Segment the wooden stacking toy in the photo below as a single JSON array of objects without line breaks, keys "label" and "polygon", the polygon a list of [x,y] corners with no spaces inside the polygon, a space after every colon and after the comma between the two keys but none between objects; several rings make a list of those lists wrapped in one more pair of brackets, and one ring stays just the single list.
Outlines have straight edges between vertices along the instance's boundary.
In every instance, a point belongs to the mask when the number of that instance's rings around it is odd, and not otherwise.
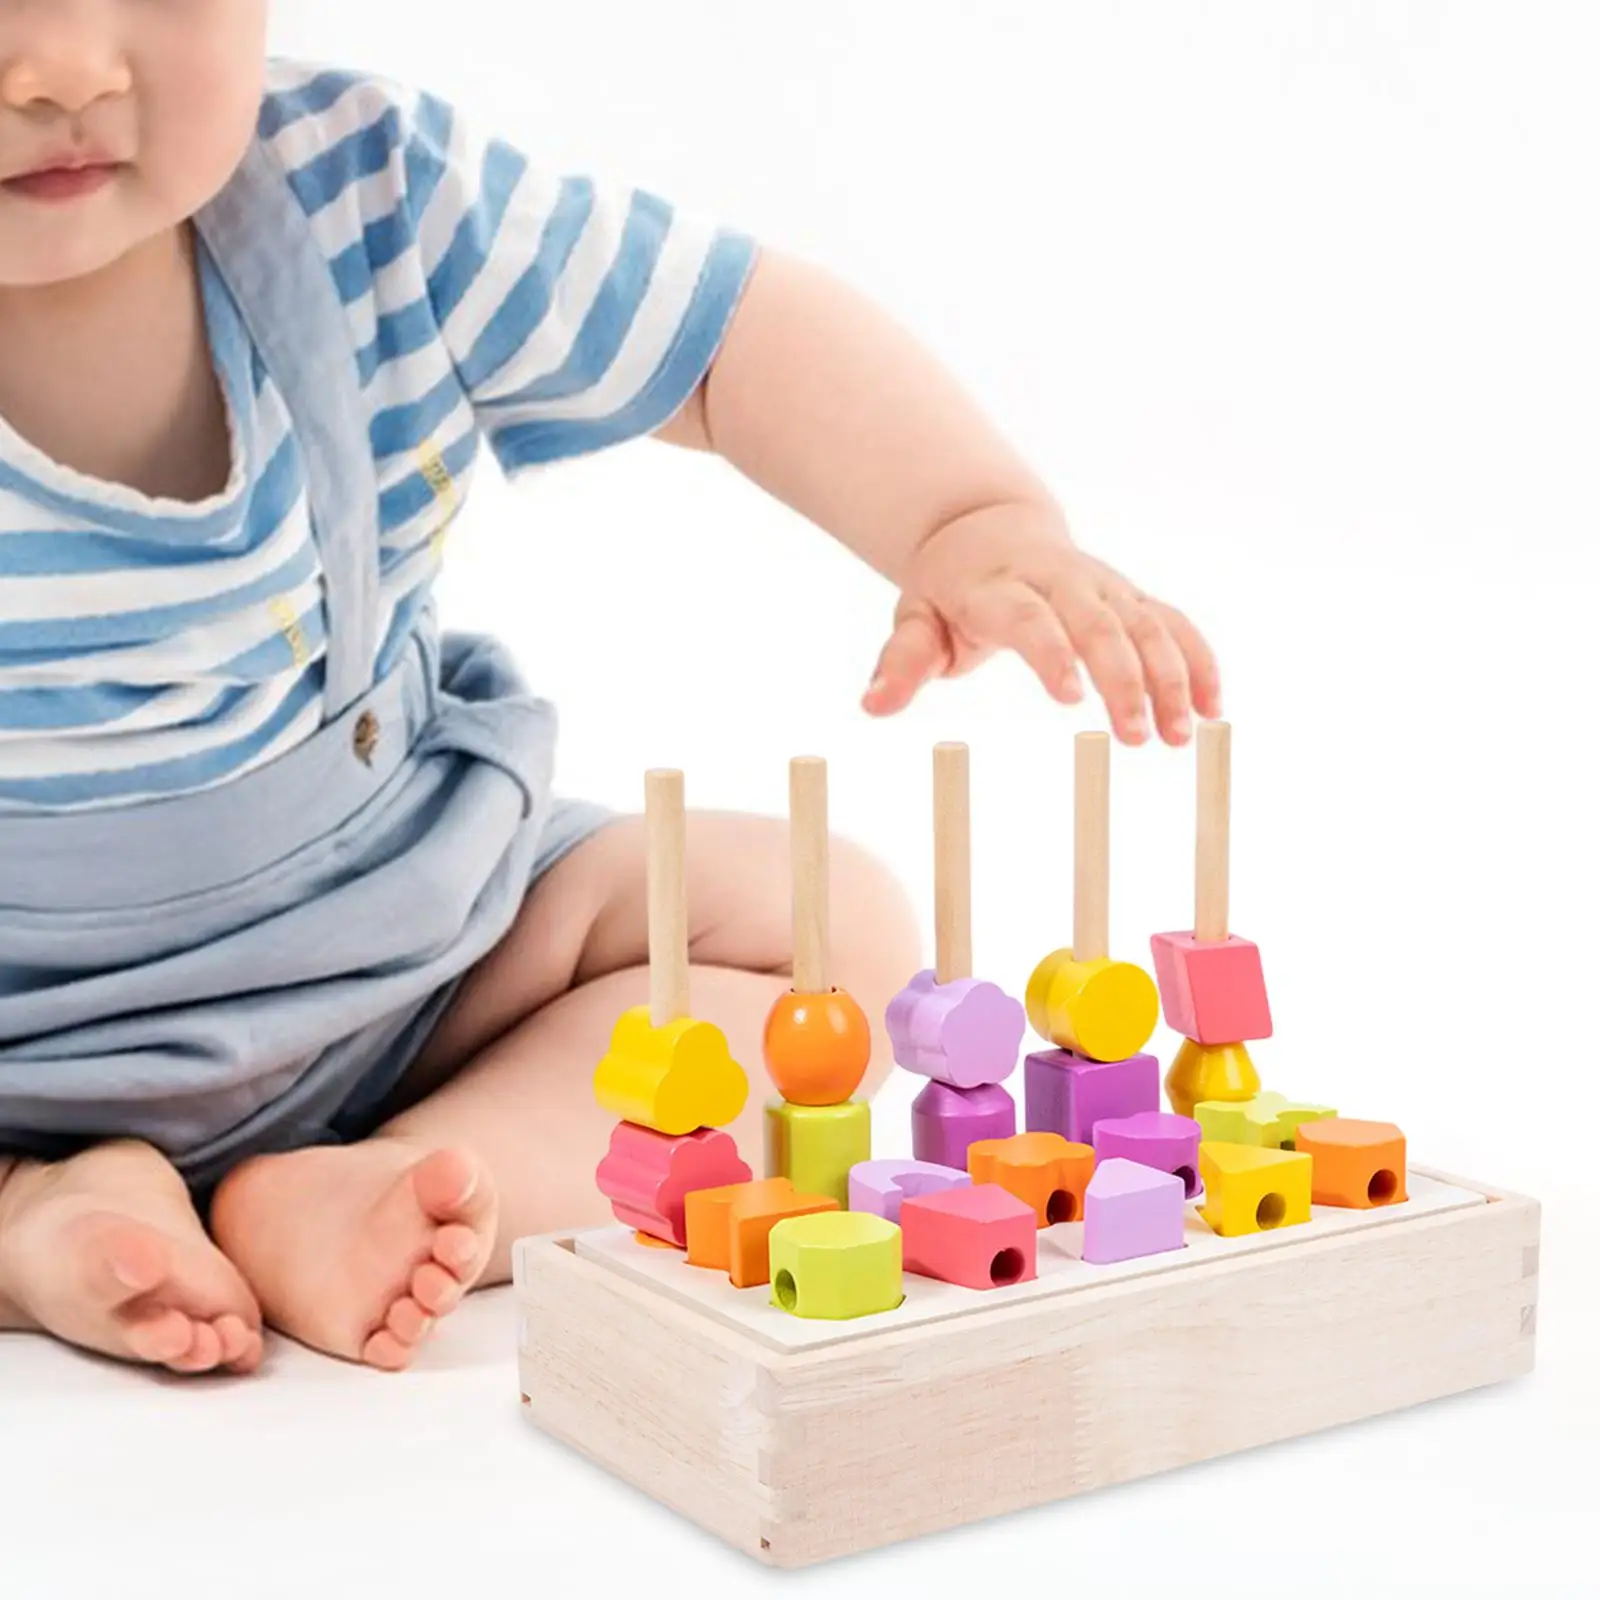
[{"label": "wooden stacking toy", "polygon": [[1201,1143],[1199,1151],[1204,1199],[1201,1218],[1220,1236],[1230,1237],[1310,1222],[1312,1199],[1312,1160],[1308,1155],[1258,1147]]},{"label": "wooden stacking toy", "polygon": [[1027,1023],[1023,1006],[994,984],[972,977],[970,802],[969,754],[966,745],[945,742],[934,750],[934,831],[936,968],[918,973],[890,1003],[885,1019],[898,1066],[931,1079],[912,1105],[913,1153],[917,1160],[958,1170],[965,1170],[967,1149],[974,1141],[1011,1136],[1016,1130],[1015,1104],[1002,1082],[1014,1072]]},{"label": "wooden stacking toy", "polygon": [[623,1117],[596,1172],[597,1187],[610,1200],[618,1220],[670,1245],[685,1246],[685,1199],[694,1190],[750,1180],[752,1173],[724,1128],[744,1109],[750,1085],[720,1029],[690,1016],[684,789],[681,772],[659,771],[646,775],[646,797],[650,1003],[625,1012],[615,1027],[608,1052],[594,1072],[593,1088],[599,1105]]},{"label": "wooden stacking toy", "polygon": [[1072,1143],[1092,1145],[1096,1122],[1160,1110],[1160,1065],[1155,1056],[1142,1053],[1160,1017],[1156,984],[1140,967],[1109,959],[1109,738],[1101,733],[1084,733],[1075,742],[1074,942],[1071,948],[1054,952],[1036,967],[1027,988],[1027,1013],[1034,1030],[1058,1048],[1028,1055],[1025,1065],[1025,1121],[1029,1131],[1054,1132]]},{"label": "wooden stacking toy", "polygon": [[766,1105],[765,1175],[788,1178],[800,1192],[831,1197],[841,1209],[847,1206],[849,1170],[871,1156],[871,1113],[868,1101],[853,1098],[869,1067],[872,1045],[870,1026],[857,1001],[829,981],[830,860],[826,765],[815,758],[798,758],[790,764],[790,819],[794,972],[791,990],[780,996],[769,1014],[764,1035],[764,1059],[779,1094]]},{"label": "wooden stacking toy", "polygon": [[1206,722],[1198,729],[1195,915],[1193,930],[1152,935],[1151,945],[1163,1014],[1168,1026],[1185,1039],[1166,1078],[1166,1090],[1173,1112],[1190,1117],[1200,1102],[1245,1102],[1260,1092],[1261,1084],[1246,1043],[1271,1037],[1272,1026],[1259,949],[1254,943],[1229,932],[1231,729],[1227,723]]}]

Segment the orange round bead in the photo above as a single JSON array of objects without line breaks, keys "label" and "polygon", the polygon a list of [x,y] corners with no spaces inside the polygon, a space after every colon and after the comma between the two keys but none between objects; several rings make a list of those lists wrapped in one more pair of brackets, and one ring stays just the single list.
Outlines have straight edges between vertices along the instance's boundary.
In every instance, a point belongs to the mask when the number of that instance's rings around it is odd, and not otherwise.
[{"label": "orange round bead", "polygon": [[867,1016],[847,992],[837,989],[826,993],[803,994],[790,991],[780,996],[768,1016],[763,1044],[766,1067],[781,1097],[792,1104],[810,1106],[840,1105],[850,1099],[862,1082],[871,1059],[872,1039]]}]

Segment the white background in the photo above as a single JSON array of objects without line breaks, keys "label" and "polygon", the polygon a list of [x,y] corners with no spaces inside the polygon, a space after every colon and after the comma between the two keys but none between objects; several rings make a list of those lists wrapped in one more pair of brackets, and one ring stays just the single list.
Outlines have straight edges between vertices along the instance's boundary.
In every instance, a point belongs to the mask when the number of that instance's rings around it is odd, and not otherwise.
[{"label": "white background", "polygon": [[[1596,25],[1586,6],[1269,0],[1254,4],[769,0],[278,0],[277,48],[425,83],[550,162],[632,179],[824,261],[885,302],[951,363],[1060,493],[1083,543],[1198,618],[1220,650],[1235,741],[1234,921],[1263,945],[1278,1034],[1256,1054],[1268,1084],[1403,1125],[1419,1161],[1538,1195],[1546,1206],[1539,1370],[1527,1382],[799,1576],[771,1579],[530,1431],[517,1419],[511,1308],[504,1293],[477,1300],[406,1378],[355,1373],[283,1348],[251,1384],[159,1383],[18,1339],[0,1346],[0,1586],[9,1594],[435,1595],[744,1594],[966,1594],[1051,1571],[1050,1588],[1131,1593],[1600,1593],[1586,1552],[1600,1418],[1593,1364],[1599,1320],[1593,979],[1597,364]],[[565,716],[561,786],[631,807],[647,765],[682,766],[694,804],[780,811],[791,754],[831,758],[835,823],[892,860],[929,906],[929,746],[946,737],[973,744],[978,970],[1014,986],[1070,932],[1070,738],[1080,726],[1007,663],[937,692],[889,726],[856,711],[893,597],[848,555],[718,465],[645,444],[519,488],[483,478],[444,584],[447,621],[505,634]],[[1152,929],[1185,926],[1191,910],[1192,755],[1153,748],[1115,759],[1113,946],[1139,960]],[[876,1112],[886,1142],[903,1130],[909,1083]]]}]

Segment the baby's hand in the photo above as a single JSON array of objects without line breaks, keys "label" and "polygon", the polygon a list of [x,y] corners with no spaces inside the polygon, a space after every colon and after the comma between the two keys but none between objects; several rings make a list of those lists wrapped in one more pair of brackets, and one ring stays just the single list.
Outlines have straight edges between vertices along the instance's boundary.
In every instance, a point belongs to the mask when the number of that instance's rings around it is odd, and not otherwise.
[{"label": "baby's hand", "polygon": [[1063,704],[1080,704],[1084,692],[1078,665],[1083,663],[1105,703],[1117,738],[1140,745],[1150,736],[1150,710],[1161,738],[1181,746],[1192,735],[1192,712],[1206,719],[1221,716],[1217,663],[1197,629],[1183,614],[1143,593],[1121,575],[1077,549],[1060,520],[1041,507],[1018,505],[992,508],[948,524],[918,549],[910,564],[892,632],[863,705],[875,715],[901,711],[929,679],[965,675],[998,649],[1013,649],[1028,663],[1050,693]]}]

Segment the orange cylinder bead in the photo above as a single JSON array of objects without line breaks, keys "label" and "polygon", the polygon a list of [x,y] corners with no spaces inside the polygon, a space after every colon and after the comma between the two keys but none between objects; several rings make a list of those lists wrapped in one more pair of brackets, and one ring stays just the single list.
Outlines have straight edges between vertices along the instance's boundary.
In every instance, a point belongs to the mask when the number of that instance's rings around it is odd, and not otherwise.
[{"label": "orange cylinder bead", "polygon": [[869,1021],[858,1003],[846,992],[836,988],[826,993],[806,994],[790,991],[780,996],[768,1016],[763,1042],[765,1065],[780,1096],[791,1104],[807,1106],[837,1105],[849,1100],[863,1081],[871,1057],[872,1039]]}]

